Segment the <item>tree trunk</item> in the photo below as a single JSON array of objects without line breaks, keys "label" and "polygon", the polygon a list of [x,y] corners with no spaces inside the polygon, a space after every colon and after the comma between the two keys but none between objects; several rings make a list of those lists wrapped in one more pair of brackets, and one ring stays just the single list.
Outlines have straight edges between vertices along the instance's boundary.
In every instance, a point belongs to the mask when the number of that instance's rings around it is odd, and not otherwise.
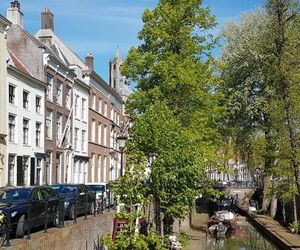
[{"label": "tree trunk", "polygon": [[285,224],[286,220],[286,206],[285,205],[287,204],[283,203],[282,206],[282,211],[283,221]]},{"label": "tree trunk", "polygon": [[162,231],[161,226],[161,218],[160,203],[159,198],[154,198],[155,206],[155,223],[156,231],[157,235],[161,235]]},{"label": "tree trunk", "polygon": [[164,214],[163,223],[164,235],[172,235],[173,231],[173,226],[174,220],[173,216],[172,216],[168,214]]},{"label": "tree trunk", "polygon": [[263,180],[264,183],[263,196],[262,209],[260,210],[267,212],[269,208],[271,200],[270,197],[270,193],[272,184],[271,183],[271,179],[269,175],[264,175]]},{"label": "tree trunk", "polygon": [[297,223],[298,223],[297,208],[296,201],[296,197],[294,194],[293,201],[294,215],[294,222]]},{"label": "tree trunk", "polygon": [[276,196],[274,194],[271,201],[271,205],[270,212],[272,218],[276,218],[275,217],[277,213],[277,208],[278,200]]}]

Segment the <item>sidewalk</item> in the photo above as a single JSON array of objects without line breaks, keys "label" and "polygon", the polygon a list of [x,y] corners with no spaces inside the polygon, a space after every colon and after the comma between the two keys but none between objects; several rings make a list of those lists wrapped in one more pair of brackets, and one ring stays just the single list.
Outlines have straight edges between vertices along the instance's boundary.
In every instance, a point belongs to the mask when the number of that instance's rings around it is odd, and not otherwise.
[{"label": "sidewalk", "polygon": [[248,212],[241,208],[240,209],[245,213],[249,220],[251,220],[274,242],[278,243],[277,246],[280,245],[280,249],[285,249],[300,250],[300,235],[291,233],[288,229],[282,226],[275,220],[270,217],[264,215],[248,214]]},{"label": "sidewalk", "polygon": [[189,245],[182,249],[185,250],[205,250],[206,248],[206,230],[207,222],[209,218],[208,214],[206,210],[207,210],[206,206],[204,207],[197,207],[198,212],[194,211],[193,210],[192,217],[192,223],[191,227],[187,232],[189,239]]}]

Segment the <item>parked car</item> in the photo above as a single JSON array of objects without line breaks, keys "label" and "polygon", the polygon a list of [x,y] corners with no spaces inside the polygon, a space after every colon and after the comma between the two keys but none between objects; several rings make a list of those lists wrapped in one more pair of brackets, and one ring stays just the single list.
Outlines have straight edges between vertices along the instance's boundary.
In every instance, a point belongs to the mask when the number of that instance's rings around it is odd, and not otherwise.
[{"label": "parked car", "polygon": [[[59,225],[59,204],[61,199],[57,193],[52,189],[48,187],[7,187],[5,188],[0,188],[0,213],[7,217],[8,213],[10,213],[11,219],[11,227],[12,233],[15,233],[16,237],[23,237],[25,233],[27,227],[28,211],[31,211],[30,216],[31,220],[30,224],[32,228],[38,227],[44,225],[46,216],[45,210],[46,206],[46,201],[48,208],[48,221],[55,225]],[[29,210],[28,208],[31,204],[31,209]]]},{"label": "parked car", "polygon": [[[98,200],[98,201],[102,201],[102,193],[103,195],[103,200],[105,205],[106,203],[106,207],[112,206],[114,203],[114,199],[112,194],[110,185],[108,183],[102,182],[98,182],[100,183],[90,183],[86,184],[92,191],[96,192],[96,196]],[[99,202],[98,203],[99,205]]]},{"label": "parked car", "polygon": [[[94,213],[95,199],[95,195],[93,191],[87,186],[83,184],[58,184],[49,186],[50,187],[56,191],[64,200],[65,214],[69,219],[74,219],[75,217],[75,205],[77,205],[76,212],[76,216],[85,213],[86,205],[86,199],[87,201],[87,212],[90,214]],[[76,200],[77,198],[77,203],[75,204]]]}]

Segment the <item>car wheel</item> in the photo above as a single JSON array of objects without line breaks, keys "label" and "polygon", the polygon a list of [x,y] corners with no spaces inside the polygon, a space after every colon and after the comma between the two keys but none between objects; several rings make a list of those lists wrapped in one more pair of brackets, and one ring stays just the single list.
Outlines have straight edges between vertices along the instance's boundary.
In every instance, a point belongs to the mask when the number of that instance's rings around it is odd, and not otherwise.
[{"label": "car wheel", "polygon": [[22,215],[19,219],[17,226],[16,233],[16,237],[20,237],[20,238],[24,236],[25,232],[26,219],[25,215]]},{"label": "car wheel", "polygon": [[7,232],[5,224],[1,224],[0,227],[0,249],[1,247],[5,241],[6,239],[6,232]]},{"label": "car wheel", "polygon": [[53,225],[57,227],[60,225],[60,212],[57,208],[57,210],[54,215],[53,221]]}]

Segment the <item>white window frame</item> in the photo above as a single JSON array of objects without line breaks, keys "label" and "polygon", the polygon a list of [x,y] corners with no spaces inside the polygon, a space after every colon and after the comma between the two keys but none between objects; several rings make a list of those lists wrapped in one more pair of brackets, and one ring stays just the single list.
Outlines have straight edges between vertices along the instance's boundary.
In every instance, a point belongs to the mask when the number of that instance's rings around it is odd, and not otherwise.
[{"label": "white window frame", "polygon": [[[15,94],[16,96],[16,86],[15,86],[11,84],[9,84],[9,91],[8,89],[9,93],[9,103],[15,105],[16,98]],[[12,89],[12,94],[10,90]]]},{"label": "white window frame", "polygon": [[74,140],[75,150],[77,150],[78,152],[79,148],[79,128],[75,128],[74,136]]},{"label": "white window frame", "polygon": [[[53,135],[52,135],[53,119],[53,111],[49,110],[47,110],[46,115],[46,139],[48,139],[52,140]],[[48,117],[48,114],[50,114],[50,117]]]},{"label": "white window frame", "polygon": [[52,75],[51,74],[47,74],[46,85],[46,94],[47,100],[52,101],[53,99],[53,83],[54,79]]},{"label": "white window frame", "polygon": [[[16,136],[15,138],[16,132],[16,115],[10,114],[9,113],[8,121],[9,125],[8,123],[8,129],[9,137],[8,135],[9,142],[16,142]],[[12,123],[10,117],[13,117]]]},{"label": "white window frame", "polygon": [[82,130],[81,146],[81,148],[82,152],[86,152],[86,131],[84,130]]},{"label": "white window frame", "polygon": [[[42,124],[40,122],[36,122],[35,127],[35,145],[36,147],[40,147],[41,145],[41,132]],[[38,128],[39,125],[39,130]]]},{"label": "white window frame", "polygon": [[56,100],[59,105],[62,106],[62,102],[63,88],[63,82],[59,80],[57,80],[56,83],[56,98],[57,98]]},{"label": "white window frame", "polygon": [[30,124],[30,120],[26,118],[23,118],[23,145],[29,145],[29,134]]}]

